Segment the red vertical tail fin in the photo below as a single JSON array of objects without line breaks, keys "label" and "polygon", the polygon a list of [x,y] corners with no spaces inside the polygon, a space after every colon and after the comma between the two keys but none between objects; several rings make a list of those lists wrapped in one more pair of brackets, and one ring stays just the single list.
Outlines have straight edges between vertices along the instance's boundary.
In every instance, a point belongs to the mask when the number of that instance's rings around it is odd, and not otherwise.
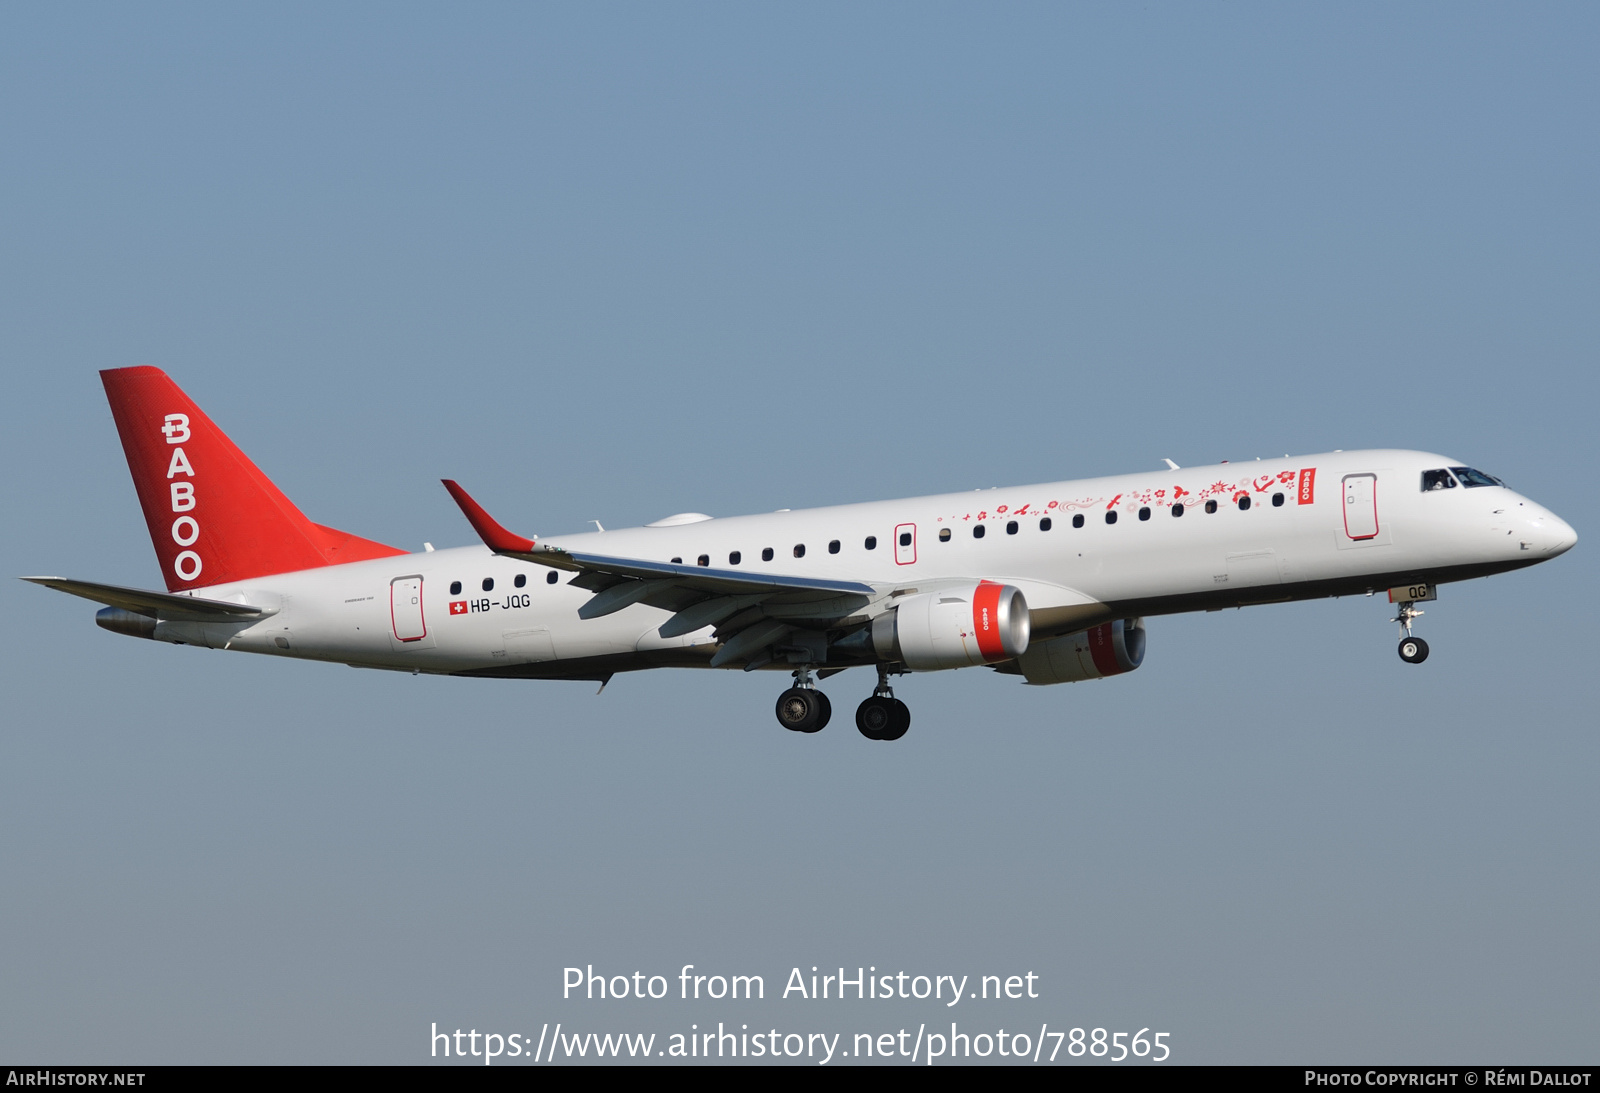
[{"label": "red vertical tail fin", "polygon": [[401,554],[406,552],[310,522],[164,372],[151,366],[104,370],[101,376],[168,590],[174,592],[291,571]]}]

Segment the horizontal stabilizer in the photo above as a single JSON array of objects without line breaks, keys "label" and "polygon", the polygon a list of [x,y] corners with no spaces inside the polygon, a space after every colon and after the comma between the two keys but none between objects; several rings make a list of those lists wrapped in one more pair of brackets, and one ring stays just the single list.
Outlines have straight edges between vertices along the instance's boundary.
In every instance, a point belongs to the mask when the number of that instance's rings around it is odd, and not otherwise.
[{"label": "horizontal stabilizer", "polygon": [[52,577],[24,577],[20,579],[103,604],[163,620],[204,622],[245,621],[267,617],[275,613],[275,609],[199,598],[191,596],[135,589],[118,586]]}]

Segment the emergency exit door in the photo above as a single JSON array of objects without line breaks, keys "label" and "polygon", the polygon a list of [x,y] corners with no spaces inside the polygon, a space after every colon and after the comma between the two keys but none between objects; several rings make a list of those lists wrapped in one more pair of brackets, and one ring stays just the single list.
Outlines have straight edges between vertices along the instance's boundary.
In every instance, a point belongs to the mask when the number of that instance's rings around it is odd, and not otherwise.
[{"label": "emergency exit door", "polygon": [[1378,517],[1376,495],[1376,475],[1369,473],[1346,475],[1342,480],[1345,533],[1350,540],[1367,540],[1376,537],[1380,530]]},{"label": "emergency exit door", "polygon": [[423,581],[420,576],[396,578],[391,584],[391,612],[394,637],[403,642],[419,641],[427,635],[422,604],[422,589]]},{"label": "emergency exit door", "polygon": [[894,547],[896,564],[901,565],[915,564],[917,558],[916,543],[916,525],[911,523],[896,525]]}]

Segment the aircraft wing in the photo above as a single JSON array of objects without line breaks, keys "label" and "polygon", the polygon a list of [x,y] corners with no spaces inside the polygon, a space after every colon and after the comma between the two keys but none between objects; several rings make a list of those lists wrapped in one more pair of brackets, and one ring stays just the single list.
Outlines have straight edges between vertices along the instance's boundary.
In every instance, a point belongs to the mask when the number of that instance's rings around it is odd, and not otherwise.
[{"label": "aircraft wing", "polygon": [[596,593],[578,612],[582,619],[598,618],[640,602],[674,613],[658,630],[663,638],[677,637],[711,625],[724,648],[712,659],[712,666],[749,659],[748,654],[782,645],[796,630],[867,621],[851,616],[887,591],[867,583],[766,574],[583,553],[543,544],[505,530],[453,480],[442,481],[485,544],[498,554],[577,573],[568,583]]},{"label": "aircraft wing", "polygon": [[275,609],[154,591],[52,577],[21,577],[20,579],[96,602],[164,620],[206,622],[245,621],[267,617],[275,613]]}]

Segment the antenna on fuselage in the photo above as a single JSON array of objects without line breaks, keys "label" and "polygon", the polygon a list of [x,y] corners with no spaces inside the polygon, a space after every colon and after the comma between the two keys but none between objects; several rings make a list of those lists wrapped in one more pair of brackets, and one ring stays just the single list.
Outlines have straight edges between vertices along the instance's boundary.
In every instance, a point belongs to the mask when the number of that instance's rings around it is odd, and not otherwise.
[{"label": "antenna on fuselage", "polygon": [[1165,458],[1164,462],[1170,470],[1177,471],[1181,469],[1178,464],[1177,464],[1169,458]]}]

